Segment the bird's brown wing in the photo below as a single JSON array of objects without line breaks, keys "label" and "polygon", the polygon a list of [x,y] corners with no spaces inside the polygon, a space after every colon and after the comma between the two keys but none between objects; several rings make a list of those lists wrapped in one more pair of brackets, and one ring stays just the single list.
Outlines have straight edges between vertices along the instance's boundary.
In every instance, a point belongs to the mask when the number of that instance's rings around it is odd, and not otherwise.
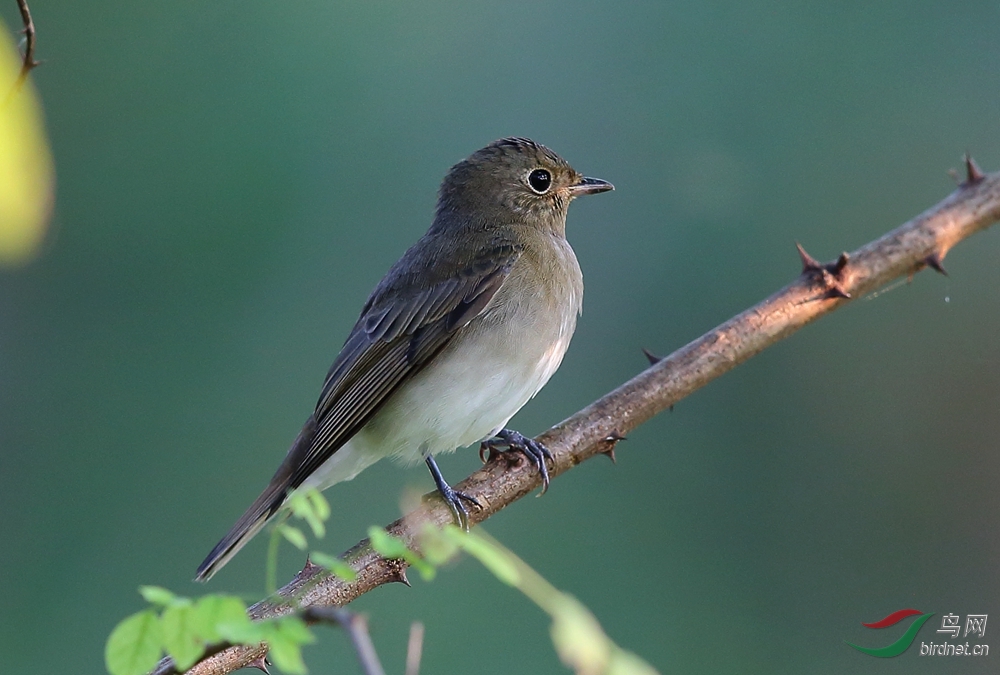
[{"label": "bird's brown wing", "polygon": [[[280,508],[290,491],[298,487],[361,428],[372,417],[399,386],[422,368],[442,349],[461,327],[483,312],[508,277],[521,249],[516,245],[498,242],[457,273],[447,274],[431,265],[420,267],[427,259],[418,257],[416,265],[393,268],[372,295],[327,376],[316,410],[309,418],[267,487],[215,547],[198,569],[196,579],[207,580],[252,538]],[[416,279],[429,279],[432,283],[424,288],[417,286]]]},{"label": "bird's brown wing", "polygon": [[441,280],[429,287],[411,292],[395,287],[392,293],[374,293],[327,376],[314,414],[315,432],[308,450],[301,448],[302,456],[285,459],[290,473],[286,490],[298,487],[369,420],[400,385],[420,370],[445,346],[458,330],[482,312],[506,280],[519,253],[518,247],[504,244],[487,252],[457,274]]}]

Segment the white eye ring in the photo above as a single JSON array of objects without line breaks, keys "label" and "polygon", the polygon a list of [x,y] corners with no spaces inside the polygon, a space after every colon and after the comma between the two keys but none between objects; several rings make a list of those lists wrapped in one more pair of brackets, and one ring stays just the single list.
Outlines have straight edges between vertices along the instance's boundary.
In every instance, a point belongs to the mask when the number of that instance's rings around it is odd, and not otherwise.
[{"label": "white eye ring", "polygon": [[548,192],[551,187],[552,181],[552,175],[547,169],[541,168],[535,168],[529,172],[526,179],[529,186],[535,193],[540,195]]}]

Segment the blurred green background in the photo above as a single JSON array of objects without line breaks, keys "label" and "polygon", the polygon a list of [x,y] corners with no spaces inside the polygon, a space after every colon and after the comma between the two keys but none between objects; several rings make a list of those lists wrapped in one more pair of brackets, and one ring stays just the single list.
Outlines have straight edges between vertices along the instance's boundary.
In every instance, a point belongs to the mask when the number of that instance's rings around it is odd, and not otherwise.
[{"label": "blurred green background", "polygon": [[[997,3],[579,2],[125,2],[35,0],[40,87],[58,175],[55,215],[44,248],[32,264],[0,271],[0,658],[6,673],[101,673],[105,638],[116,622],[142,605],[135,587],[153,582],[187,594],[207,590],[190,582],[197,564],[265,484],[315,401],[323,377],[373,284],[430,222],[438,182],[451,164],[497,137],[523,134],[549,145],[584,173],[613,181],[618,191],[573,204],[568,230],[587,280],[586,310],[561,371],[513,422],[522,432],[539,433],[645,367],[640,347],[666,354],[782,286],[800,271],[794,240],[824,261],[869,241],[935,203],[955,188],[947,173],[968,149],[987,171],[1000,168],[1000,7]],[[486,529],[594,611],[611,637],[667,673],[975,673],[992,671],[999,657],[920,658],[917,645],[898,658],[882,660],[855,653],[843,640],[880,648],[902,634],[902,625],[876,632],[859,626],[901,608],[991,616],[984,642],[999,650],[1000,460],[1000,232],[993,230],[957,246],[945,261],[950,278],[927,273],[874,299],[862,299],[767,351],[635,432],[619,449],[617,467],[600,457],[557,479],[544,499],[524,499],[489,522]],[[542,612],[465,559],[429,583],[381,588],[359,600],[387,669],[401,673],[409,622],[426,622],[424,673],[561,673]],[[432,489],[426,470],[384,463],[327,493],[335,512],[325,549],[338,553],[361,538],[367,525],[394,520],[405,488]],[[261,595],[264,545],[259,537],[206,588]],[[314,674],[359,671],[344,635],[324,629],[305,655]],[[443,458],[445,474],[456,481],[476,468],[475,451]],[[303,561],[286,550],[281,577],[289,577]],[[935,616],[917,639],[941,641]],[[9,27],[19,25],[13,0],[0,9]]]}]

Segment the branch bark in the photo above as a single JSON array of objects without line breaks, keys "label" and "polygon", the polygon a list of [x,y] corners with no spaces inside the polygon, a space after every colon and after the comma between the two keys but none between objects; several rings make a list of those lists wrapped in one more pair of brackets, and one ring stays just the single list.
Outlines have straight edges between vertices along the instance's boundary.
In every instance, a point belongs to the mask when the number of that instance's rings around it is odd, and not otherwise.
[{"label": "branch bark", "polygon": [[22,32],[25,36],[25,51],[20,71],[18,76],[3,102],[4,107],[20,91],[31,70],[40,65],[34,58],[36,39],[35,29],[28,5],[26,0],[17,0],[17,4],[23,25]]},{"label": "branch bark", "polygon": [[[549,470],[553,478],[600,453],[612,454],[616,441],[650,418],[800,328],[899,277],[910,276],[928,266],[943,273],[942,259],[956,243],[1000,220],[1000,173],[984,176],[967,155],[965,181],[943,201],[884,236],[829,264],[819,264],[799,247],[804,271],[791,284],[656,363],[640,374],[538,437],[554,455]],[[248,610],[253,620],[274,617],[313,606],[343,606],[372,589],[390,582],[406,582],[406,562],[380,558],[365,539],[342,556],[359,573],[355,581],[348,583],[325,573],[323,569],[310,563],[273,597],[258,603]],[[477,499],[484,508],[470,512],[471,525],[483,521],[541,485],[539,474],[530,463],[522,461],[512,467],[506,454],[494,457],[455,488]],[[189,675],[221,675],[254,663],[266,653],[266,644],[247,646],[223,646],[190,669]],[[423,522],[450,523],[453,516],[441,500],[433,498],[386,528],[388,532],[405,540],[411,547],[418,548],[415,538]],[[164,675],[175,672],[166,658],[153,673]]]},{"label": "branch bark", "polygon": [[22,31],[25,36],[25,52],[23,58],[22,67],[16,85],[17,89],[27,77],[31,70],[41,64],[34,59],[36,39],[35,29],[28,5],[26,0],[17,0],[18,9],[22,19],[23,27]]}]

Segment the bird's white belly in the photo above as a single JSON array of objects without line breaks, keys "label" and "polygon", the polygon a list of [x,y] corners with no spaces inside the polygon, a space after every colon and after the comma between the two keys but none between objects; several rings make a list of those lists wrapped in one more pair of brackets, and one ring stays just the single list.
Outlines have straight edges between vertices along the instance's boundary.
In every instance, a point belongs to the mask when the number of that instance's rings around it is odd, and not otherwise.
[{"label": "bird's white belly", "polygon": [[[513,340],[516,344],[498,345],[504,335],[484,339],[464,341],[435,360],[434,367],[425,369],[400,389],[352,441],[370,446],[365,450],[377,452],[381,456],[393,456],[407,462],[416,461],[426,454],[449,452],[487,438],[499,431],[516,412],[541,389],[558,367],[569,344],[569,335],[561,336],[543,348],[533,350],[526,348],[524,340]],[[493,340],[492,345],[482,343]]]},{"label": "bird's white belly", "polygon": [[[452,451],[495,435],[519,409],[539,391],[558,368],[569,344],[573,326],[567,326],[568,330],[561,333],[546,346],[525,347],[533,341],[510,339],[506,345],[485,343],[481,340],[462,341],[435,358],[434,367],[425,369],[401,387],[369,422],[306,481],[306,486],[321,489],[352,478],[379,459],[392,456],[406,463],[416,462],[426,455]],[[503,340],[508,336],[494,334],[494,339]]]}]

